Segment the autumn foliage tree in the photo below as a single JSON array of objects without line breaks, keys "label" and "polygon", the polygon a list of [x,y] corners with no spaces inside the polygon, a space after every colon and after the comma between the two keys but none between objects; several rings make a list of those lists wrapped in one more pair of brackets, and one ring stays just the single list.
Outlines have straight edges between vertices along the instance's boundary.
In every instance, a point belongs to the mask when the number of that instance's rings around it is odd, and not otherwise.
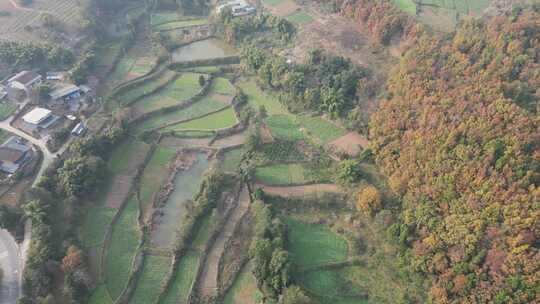
[{"label": "autumn foliage tree", "polygon": [[404,241],[409,249],[407,264],[431,278],[430,298],[438,303],[540,303],[540,256],[539,249],[540,189],[540,126],[537,112],[540,94],[540,15],[532,11],[522,11],[508,17],[497,17],[490,21],[468,20],[462,23],[455,32],[444,37],[424,36],[407,52],[389,81],[389,99],[381,103],[380,108],[372,118],[370,129],[376,160],[389,177],[391,187],[401,198],[400,230],[410,232]]},{"label": "autumn foliage tree", "polygon": [[370,185],[365,187],[359,192],[356,206],[358,210],[360,210],[368,215],[372,215],[376,212],[380,210],[382,206],[382,202],[380,193],[376,187]]}]

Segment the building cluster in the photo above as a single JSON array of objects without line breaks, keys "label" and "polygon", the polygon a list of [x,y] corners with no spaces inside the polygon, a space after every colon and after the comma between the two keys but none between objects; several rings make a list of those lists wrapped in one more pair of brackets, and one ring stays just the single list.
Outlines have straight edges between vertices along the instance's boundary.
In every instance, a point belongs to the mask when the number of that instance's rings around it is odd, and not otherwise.
[{"label": "building cluster", "polygon": [[10,175],[18,172],[28,164],[33,157],[34,157],[35,153],[31,146],[25,140],[17,136],[13,136],[8,138],[5,142],[0,145],[0,171],[5,174]]}]

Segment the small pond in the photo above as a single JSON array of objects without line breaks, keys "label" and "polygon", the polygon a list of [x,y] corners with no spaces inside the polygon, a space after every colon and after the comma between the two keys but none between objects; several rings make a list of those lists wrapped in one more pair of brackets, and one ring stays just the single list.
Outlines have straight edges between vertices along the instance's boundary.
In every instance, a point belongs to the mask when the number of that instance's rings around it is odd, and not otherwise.
[{"label": "small pond", "polygon": [[179,221],[185,209],[185,203],[189,200],[193,199],[199,189],[204,172],[208,169],[209,165],[206,153],[197,153],[196,160],[188,170],[179,171],[175,177],[175,188],[165,204],[162,208],[162,214],[156,221],[155,227],[151,237],[152,244],[161,247],[169,247],[173,246],[176,236],[177,229],[180,225]]},{"label": "small pond", "polygon": [[185,62],[199,60],[204,60],[227,57],[234,55],[237,53],[235,49],[220,39],[211,38],[192,43],[175,49],[172,53],[172,62]]}]

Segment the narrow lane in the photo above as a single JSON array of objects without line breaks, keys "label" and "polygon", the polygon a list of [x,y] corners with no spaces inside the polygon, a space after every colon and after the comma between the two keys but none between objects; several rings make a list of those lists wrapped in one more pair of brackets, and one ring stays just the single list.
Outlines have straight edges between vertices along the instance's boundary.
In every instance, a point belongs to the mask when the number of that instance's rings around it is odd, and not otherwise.
[{"label": "narrow lane", "polygon": [[1,228],[0,233],[0,267],[3,273],[2,280],[0,283],[0,304],[15,304],[20,294],[21,288],[20,284],[21,282],[21,259],[18,247],[12,235],[7,231]]}]

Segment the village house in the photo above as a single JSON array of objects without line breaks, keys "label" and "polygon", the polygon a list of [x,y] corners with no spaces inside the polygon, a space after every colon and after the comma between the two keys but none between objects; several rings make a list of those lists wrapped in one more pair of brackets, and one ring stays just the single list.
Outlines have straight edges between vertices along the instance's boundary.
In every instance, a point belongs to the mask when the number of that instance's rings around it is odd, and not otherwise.
[{"label": "village house", "polygon": [[220,14],[222,13],[224,9],[230,9],[233,17],[245,16],[246,15],[252,14],[256,12],[256,8],[252,5],[248,3],[244,0],[235,0],[231,1],[228,1],[218,6],[217,7],[217,13]]},{"label": "village house", "polygon": [[32,156],[31,149],[20,137],[12,136],[5,142],[0,146],[0,171],[1,171],[7,174],[14,174],[21,168],[30,160]]},{"label": "village house", "polygon": [[55,115],[49,110],[44,108],[37,107],[32,110],[24,115],[22,119],[29,129],[35,130],[42,129],[46,129],[56,122],[60,118]]},{"label": "village house", "polygon": [[51,98],[52,101],[58,101],[62,100],[65,101],[69,101],[70,99],[79,98],[81,95],[81,90],[78,86],[71,84],[69,85],[60,87],[54,90],[49,94]]},{"label": "village house", "polygon": [[25,91],[27,94],[34,88],[42,82],[42,76],[32,71],[22,71],[7,80],[8,87]]}]

